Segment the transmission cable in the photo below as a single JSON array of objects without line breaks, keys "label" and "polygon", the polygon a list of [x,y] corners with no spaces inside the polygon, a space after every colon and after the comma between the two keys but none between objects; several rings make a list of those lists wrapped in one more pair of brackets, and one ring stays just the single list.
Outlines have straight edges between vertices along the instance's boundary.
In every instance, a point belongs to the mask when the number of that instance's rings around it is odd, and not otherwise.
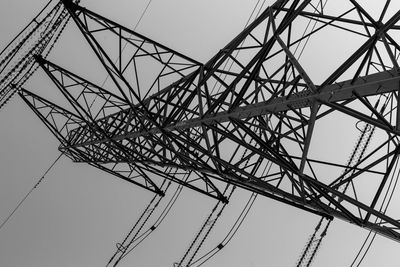
[{"label": "transmission cable", "polygon": [[[396,163],[394,170],[396,170],[397,169],[397,174],[396,178],[394,178],[396,171],[393,171],[393,173],[388,186],[383,200],[379,211],[385,213],[386,213],[387,210],[391,202],[394,193],[397,186],[400,175],[400,169],[398,169],[399,158],[398,160],[397,158]],[[373,232],[370,230],[359,250],[350,266],[351,267],[356,266],[358,267],[362,263],[370,249],[374,241],[376,236],[376,232]],[[388,105],[389,99],[385,100],[387,101],[382,108],[381,113],[383,112],[384,108]],[[377,223],[379,219],[375,218],[375,223]],[[388,199],[388,197],[390,191],[390,195]],[[358,261],[357,265],[355,265],[357,261]],[[393,188],[392,186],[393,183]],[[364,252],[362,251],[365,250]]]},{"label": "transmission cable", "polygon": [[189,266],[195,266],[197,267],[202,265],[208,261],[224,248],[232,239],[238,231],[240,227],[244,221],[252,207],[258,195],[257,193],[252,193],[247,202],[245,206],[242,210],[237,219],[222,241],[215,247],[203,255],[192,262]]},{"label": "transmission cable", "polygon": [[121,257],[122,260],[125,257],[130,253],[141,243],[155,230],[159,227],[159,226],[164,220],[172,208],[179,196],[182,191],[183,187],[182,185],[179,185],[164,209],[156,220],[155,223],[144,232],[140,235],[134,240],[135,243],[133,247],[126,251]]},{"label": "transmission cable", "polygon": [[[152,2],[152,0],[149,0],[139,19],[135,25],[133,30],[136,31],[136,30],[144,16],[146,14],[149,7]],[[126,43],[125,46],[126,48]]]},{"label": "transmission cable", "polygon": [[[365,257],[372,245],[374,241],[377,234],[377,233],[370,230],[368,234],[358,252],[352,263],[351,263],[350,267],[356,266],[358,267],[362,263],[365,258]],[[400,175],[400,170],[398,170],[397,175],[388,200],[385,204],[386,199],[390,190],[389,190],[393,181],[395,172],[393,172],[392,177],[389,184],[388,189],[386,192],[383,202],[380,209],[381,212],[384,205],[385,205],[385,207],[383,211],[384,213],[386,212],[389,205],[393,196],[395,190],[397,186]],[[397,158],[395,170],[396,169],[397,169],[398,162]],[[357,261],[358,261],[358,265],[355,265]],[[376,218],[375,223],[378,221]],[[365,248],[365,250],[362,254],[362,252]]]},{"label": "transmission cable", "polygon": [[38,19],[46,9],[51,3],[54,0],[49,0],[48,2],[41,10],[31,21],[31,22],[22,29],[8,44],[0,53],[1,56],[14,42],[16,40],[24,33],[26,29],[30,27],[33,23],[39,24],[37,21]]},{"label": "transmission cable", "polygon": [[7,217],[1,224],[0,226],[0,230],[5,226],[8,221],[12,218],[15,213],[23,204],[32,192],[39,186],[46,176],[56,164],[59,160],[63,154],[62,152],[56,159],[44,173],[40,179],[37,182],[28,192],[24,197],[12,211]]},{"label": "transmission cable", "polygon": [[[212,229],[213,229],[228,203],[226,202],[222,202],[220,199],[215,205],[197,233],[195,237],[190,244],[188,248],[185,252],[183,256],[178,263],[174,263],[174,266],[179,267],[186,267],[191,266],[195,256],[199,251],[210,234]],[[227,200],[229,201],[235,190],[237,186],[232,186],[228,183],[224,190],[223,195],[227,194]]]},{"label": "transmission cable", "polygon": [[[121,260],[130,254],[137,247],[158,228],[167,216],[176,202],[180,195],[183,189],[183,185],[178,185],[176,189],[163,209],[155,220],[147,230],[142,231],[143,228],[155,211],[156,209],[160,207],[160,201],[165,197],[159,197],[156,204],[153,203],[158,195],[150,201],[150,203],[144,211],[141,217],[146,217],[145,219],[139,218],[138,220],[131,230],[126,236],[123,242],[117,244],[117,250],[109,261],[106,266],[114,265],[111,266],[117,266]],[[191,171],[183,173],[185,182],[188,179],[192,172]],[[176,175],[180,174],[177,170],[173,173],[173,169],[170,169],[169,171],[171,175]],[[165,190],[166,193],[172,182],[169,181]],[[139,229],[137,229],[140,221],[142,221]],[[117,260],[117,254],[120,254]],[[130,241],[127,241],[129,237]],[[163,184],[167,181],[165,180]]]},{"label": "transmission cable", "polygon": [[[322,241],[325,237],[332,221],[333,220],[322,217],[319,222],[313,233],[306,244],[296,265],[297,267],[306,266],[311,266],[312,263],[322,243]],[[375,130],[375,126],[371,129],[369,124],[365,124],[364,128],[361,131],[360,135],[352,152],[347,162],[348,169],[346,168],[343,172],[342,176],[348,175],[351,168],[356,166],[361,160],[366,150],[370,143]],[[344,187],[340,187],[339,190],[344,193],[347,191],[350,181]],[[322,231],[319,235],[316,234]],[[353,168],[353,174],[355,171]],[[322,226],[324,228],[319,228]]]},{"label": "transmission cable", "polygon": [[33,55],[42,54],[45,59],[53,48],[66,26],[70,18],[66,10],[61,8],[61,3],[58,3],[44,18],[39,19],[49,5],[51,0],[30,23],[4,48],[0,54],[0,109],[8,102],[30,77],[34,74],[38,67],[34,62]]},{"label": "transmission cable", "polygon": [[[47,19],[52,20],[51,16],[55,16],[60,6],[58,3],[42,20],[38,21],[39,18],[46,9],[51,4],[52,0],[50,0],[27,26],[1,51],[0,55],[2,59],[0,63],[3,72],[8,65],[19,50],[25,43],[31,37],[43,26],[45,28],[41,34],[43,34],[42,38],[40,39],[28,50],[27,55],[31,57],[26,60],[22,59],[16,63],[11,72],[7,74],[2,80],[2,84],[9,81],[10,83],[0,90],[0,108],[4,106],[23,84],[31,77],[38,67],[32,64],[33,59],[32,55],[37,53],[42,54],[44,51],[46,58],[62,34],[68,22],[69,18],[63,10],[58,17],[54,18],[54,24],[49,23],[46,26],[45,22]],[[39,186],[46,176],[59,160],[63,154],[62,152],[54,161],[37,182],[28,192],[0,225],[0,230],[2,229],[24,203],[33,191]],[[10,73],[20,67],[19,72],[24,74],[17,82],[18,76],[15,76],[10,82],[8,78]],[[15,45],[15,42],[22,37],[22,40]],[[27,33],[26,32],[30,27],[34,28]],[[50,46],[45,53],[46,47],[50,43]],[[10,90],[7,90],[6,86],[10,86]]]},{"label": "transmission cable", "polygon": [[[114,267],[119,263],[127,249],[133,244],[140,232],[151,216],[160,203],[163,197],[157,194],[156,193],[139,218],[121,243],[117,243],[117,250],[110,259],[106,266],[109,266],[112,262]],[[164,180],[160,188],[162,191],[167,180]],[[171,184],[171,180],[166,186],[165,190],[166,192]]]},{"label": "transmission cable", "polygon": [[[226,235],[218,245],[201,256],[197,258],[187,266],[194,267],[198,267],[202,265],[208,261],[228,245],[228,244],[233,238],[236,234],[246,218],[254,204],[254,203],[257,198],[258,194],[253,192],[250,196],[246,204],[239,215],[234,223]],[[262,175],[268,175],[270,171],[272,166],[272,162],[268,162],[264,168]]]}]

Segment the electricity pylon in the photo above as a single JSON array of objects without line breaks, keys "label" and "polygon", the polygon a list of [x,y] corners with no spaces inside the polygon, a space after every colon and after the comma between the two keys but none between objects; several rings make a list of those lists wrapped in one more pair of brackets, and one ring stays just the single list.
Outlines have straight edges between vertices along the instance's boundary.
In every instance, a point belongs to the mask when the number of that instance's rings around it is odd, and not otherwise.
[{"label": "electricity pylon", "polygon": [[[339,0],[330,6],[318,0],[280,0],[268,8],[209,61],[203,64],[70,1],[62,0],[63,4],[109,76],[113,84],[105,88],[40,57],[36,60],[63,95],[66,105],[58,105],[28,90],[21,90],[20,95],[59,140],[61,144],[59,149],[74,161],[87,163],[158,194],[164,194],[160,187],[165,178],[219,200],[226,201],[223,190],[228,183],[327,218],[335,217],[372,230],[382,235],[400,241],[400,215],[383,211],[380,207],[384,200],[383,191],[393,184],[388,182],[398,171],[400,120],[398,104],[400,81],[398,59],[400,47],[395,37],[399,29],[400,11],[393,12],[389,9],[390,1],[376,4],[380,14],[371,14],[355,0]],[[359,123],[374,126],[376,139],[369,146],[369,150],[353,165],[347,166],[347,156],[351,150],[339,136],[345,131],[350,137],[356,134]],[[170,168],[190,171],[191,176],[170,175]],[[267,175],[264,169],[268,162],[274,163]]]}]

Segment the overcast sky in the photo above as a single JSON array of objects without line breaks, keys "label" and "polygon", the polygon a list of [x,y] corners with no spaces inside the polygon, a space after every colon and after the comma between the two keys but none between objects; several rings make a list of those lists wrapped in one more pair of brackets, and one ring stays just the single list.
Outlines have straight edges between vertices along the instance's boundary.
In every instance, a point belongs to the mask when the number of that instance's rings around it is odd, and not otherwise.
[{"label": "overcast sky", "polygon": [[[104,266],[114,251],[116,242],[120,242],[152,197],[151,194],[83,164],[75,164],[63,157],[10,221],[0,232],[0,265],[9,267],[32,266]],[[239,0],[171,0],[167,1],[153,0],[137,31],[204,63],[241,30],[257,1]],[[233,267],[294,266],[307,239],[315,227],[318,217],[266,198],[259,198],[244,224],[232,241],[223,251],[204,266],[213,267],[229,266]],[[0,111],[0,220],[5,218],[59,154],[57,141],[39,120],[16,96],[12,102]],[[164,223],[151,237],[121,262],[121,266],[171,266],[180,259],[204,220],[214,205],[215,201],[185,189],[182,195]],[[333,224],[313,266],[349,266],[368,231],[337,220]],[[0,48],[4,46],[44,5],[46,1],[2,0],[0,4]],[[133,28],[146,4],[146,0],[82,0],[80,4]],[[71,24],[51,57],[54,61],[72,69],[76,68],[80,53],[86,53],[84,40]],[[378,236],[376,241],[362,266],[395,266],[400,262],[399,243]],[[215,246],[233,223],[248,196],[248,192],[240,191],[234,197],[220,221],[208,245]],[[49,86],[43,74],[38,72],[30,86]]]}]

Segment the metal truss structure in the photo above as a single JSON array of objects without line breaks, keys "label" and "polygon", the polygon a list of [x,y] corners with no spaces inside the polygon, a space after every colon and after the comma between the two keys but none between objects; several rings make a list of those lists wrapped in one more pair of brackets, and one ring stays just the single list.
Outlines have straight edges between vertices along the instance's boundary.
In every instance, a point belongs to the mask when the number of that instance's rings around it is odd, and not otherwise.
[{"label": "metal truss structure", "polygon": [[[74,161],[87,163],[162,196],[161,184],[168,179],[219,200],[227,201],[223,191],[227,183],[328,218],[336,217],[400,241],[400,214],[389,213],[380,208],[385,199],[384,190],[392,186],[391,177],[398,172],[398,156],[400,152],[400,111],[398,107],[400,81],[398,59],[400,47],[395,37],[400,29],[400,11],[392,13],[388,8],[390,0],[378,4],[379,15],[373,14],[355,0],[340,0],[331,7],[319,0],[279,0],[267,9],[209,61],[203,64],[70,1],[62,0],[63,4],[109,76],[113,84],[105,88],[40,57],[36,60],[65,98],[66,105],[58,105],[24,88],[19,94],[60,141],[60,150]],[[341,132],[358,133],[355,124],[367,130],[373,128],[375,138],[356,163],[349,166],[346,160],[350,150],[339,137]],[[268,163],[272,163],[271,169],[267,172]]]}]

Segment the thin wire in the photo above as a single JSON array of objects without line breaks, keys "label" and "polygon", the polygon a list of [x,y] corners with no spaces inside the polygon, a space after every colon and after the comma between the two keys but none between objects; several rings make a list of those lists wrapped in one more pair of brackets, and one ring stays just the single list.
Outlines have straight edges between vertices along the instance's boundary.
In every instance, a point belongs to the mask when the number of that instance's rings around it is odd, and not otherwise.
[{"label": "thin wire", "polygon": [[[362,263],[370,249],[374,241],[377,234],[375,231],[374,233],[370,230],[362,245],[359,250],[350,267],[354,266],[354,265],[357,261],[366,245],[367,247],[364,252],[361,258],[356,266],[358,267]],[[398,181],[400,176],[400,171],[397,171],[397,176],[395,180],[394,185],[390,194],[389,198],[383,211],[384,213],[387,211],[388,207],[391,202],[394,192],[397,186]],[[384,203],[388,195],[391,185],[390,185],[393,181],[395,173],[396,172],[393,172],[392,177],[383,201],[380,210],[380,212],[385,204],[386,203]],[[395,169],[397,169],[398,160],[397,160]],[[367,245],[367,242],[369,242],[368,245]],[[372,236],[371,238],[371,234],[373,234]]]},{"label": "thin wire", "polygon": [[175,192],[170,200],[161,214],[157,219],[154,225],[153,224],[154,230],[150,228],[147,230],[134,241],[139,240],[133,247],[122,255],[121,259],[125,257],[135,249],[140,243],[144,241],[145,238],[152,232],[161,224],[168,214],[175,203],[179,196],[182,191],[183,187],[182,185],[178,186]]},{"label": "thin wire", "polygon": [[[203,265],[228,245],[233,238],[236,234],[246,218],[250,211],[258,195],[257,193],[252,193],[249,199],[231,228],[222,241],[215,247],[197,259],[188,266],[193,267],[198,267]],[[263,171],[262,175],[269,174],[272,166],[272,162],[268,162],[265,167]]]},{"label": "thin wire", "polygon": [[[357,267],[362,263],[370,249],[374,241],[376,236],[376,232],[373,233],[371,229],[364,241],[350,266],[351,267],[353,267],[356,262],[358,261]],[[400,172],[397,173],[397,177],[395,180],[389,199],[385,205],[385,203],[389,193],[389,191],[393,182],[395,171],[393,171],[392,177],[391,179],[383,200],[379,211],[382,212],[383,206],[386,205],[383,211],[384,215],[391,201],[394,192],[397,186],[398,181],[400,173]],[[383,108],[386,107],[391,99],[386,99],[386,101],[384,105],[383,104]],[[359,260],[359,258],[363,250],[367,245],[367,247]],[[396,164],[394,170],[396,170],[398,165],[398,160],[397,158]],[[378,103],[381,98],[381,96],[380,96],[377,103]],[[375,224],[378,220],[379,219],[375,219]],[[371,130],[374,131],[375,127]],[[381,114],[383,112],[382,108]],[[373,234],[372,236],[371,238],[371,234]],[[385,116],[388,114],[384,115]],[[382,221],[381,219],[380,222]]]},{"label": "thin wire", "polygon": [[[131,241],[129,245],[126,246],[126,250],[120,257],[119,261],[121,260],[134,250],[137,247],[153,232],[159,227],[166,217],[170,211],[180,195],[182,191],[183,187],[182,185],[179,185],[174,193],[171,198],[166,205],[164,209],[160,214],[151,227],[150,227],[145,231]],[[185,182],[189,177],[191,173],[192,172],[189,172],[185,174],[186,179],[184,177]],[[135,243],[129,250],[127,249],[134,243]],[[153,212],[157,206],[158,208],[158,205],[159,204],[155,205]],[[176,170],[174,175],[178,174]],[[167,188],[168,188],[171,183],[170,181]],[[121,243],[124,244],[125,240]],[[108,262],[107,266],[110,264]],[[171,169],[171,173],[172,175],[172,171]],[[116,266],[117,262],[114,266]]]},{"label": "thin wire", "polygon": [[49,0],[49,1],[41,10],[38,15],[37,15],[32,19],[30,23],[21,30],[8,44],[0,53],[0,55],[1,55],[13,44],[16,39],[21,36],[26,29],[27,29],[34,23],[38,24],[37,19],[38,21],[38,19],[49,5],[50,5],[53,0]]},{"label": "thin wire", "polygon": [[63,154],[62,152],[57,158],[50,166],[45,172],[42,176],[38,181],[30,190],[25,196],[18,204],[8,216],[2,223],[0,226],[0,231],[12,217],[15,213],[25,201],[29,196],[39,185],[43,180],[45,177],[55,165],[61,157]]},{"label": "thin wire", "polygon": [[140,23],[147,11],[152,1],[153,0],[149,0],[148,4],[147,5],[141,15],[139,19],[134,27],[133,31],[134,30],[135,31],[137,27],[138,27]]}]

